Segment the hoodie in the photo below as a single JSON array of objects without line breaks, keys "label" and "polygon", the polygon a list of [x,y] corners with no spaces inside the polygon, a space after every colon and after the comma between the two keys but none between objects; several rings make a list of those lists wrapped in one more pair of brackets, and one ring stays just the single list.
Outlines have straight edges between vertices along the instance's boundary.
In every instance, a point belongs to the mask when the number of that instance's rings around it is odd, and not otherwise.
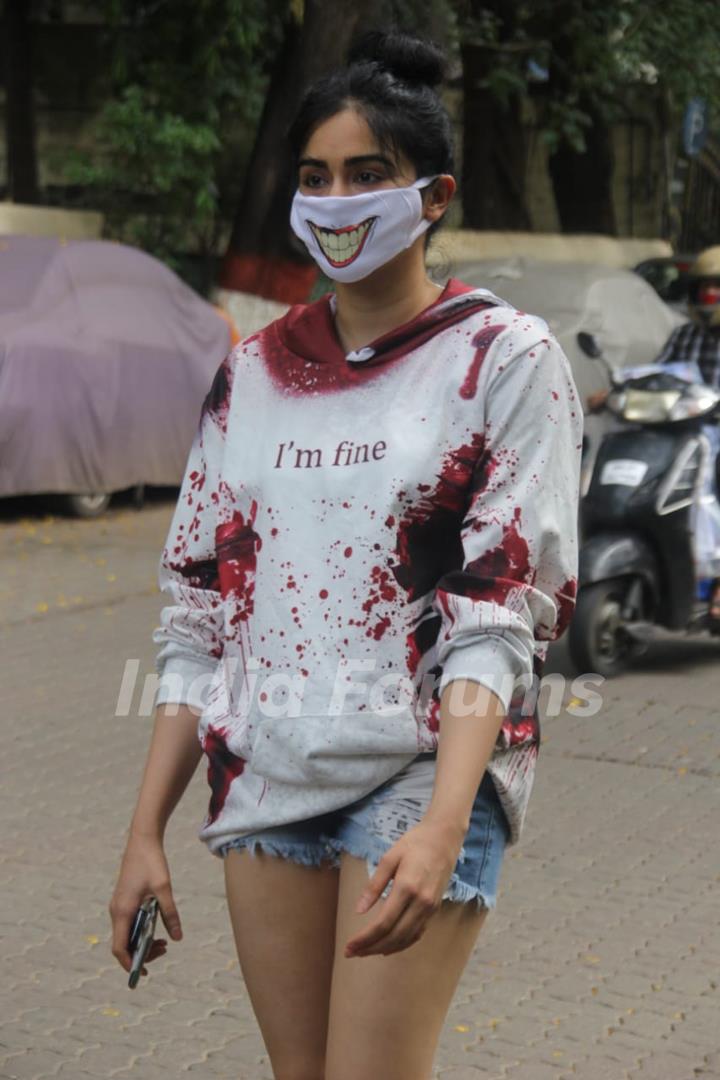
[{"label": "hoodie", "polygon": [[236,346],[219,367],[203,405],[158,571],[159,588],[169,597],[153,635],[159,681],[154,704],[184,703],[199,711],[198,736],[206,756],[210,801],[198,835],[212,853],[232,838],[332,811],[358,800],[406,766],[417,754],[438,749],[441,693],[460,677],[496,692],[507,712],[488,766],[510,827],[509,843],[518,842],[530,795],[541,734],[531,681],[541,674],[548,643],[563,633],[575,605],[577,561],[577,511],[582,415],[568,361],[543,319],[520,312],[491,293],[451,278],[436,301],[413,320],[346,355],[334,328],[334,294],[297,307]]}]

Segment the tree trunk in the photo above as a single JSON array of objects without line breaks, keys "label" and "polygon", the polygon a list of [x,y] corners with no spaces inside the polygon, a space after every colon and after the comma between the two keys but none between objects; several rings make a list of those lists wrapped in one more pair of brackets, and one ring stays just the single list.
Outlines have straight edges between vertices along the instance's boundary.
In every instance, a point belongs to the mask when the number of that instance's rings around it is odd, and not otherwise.
[{"label": "tree trunk", "polygon": [[32,70],[32,31],[29,19],[29,3],[25,0],[5,0],[3,33],[5,45],[4,53],[6,104],[6,148],[9,198],[15,202],[33,204],[38,202],[37,168]]},{"label": "tree trunk", "polygon": [[354,0],[305,0],[303,25],[289,17],[283,43],[272,70],[265,104],[243,186],[227,252],[220,273],[220,284],[228,288],[251,292],[287,302],[299,302],[305,299],[317,274],[316,266],[292,244],[289,223],[290,204],[295,180],[285,135],[305,86],[322,74],[341,65],[349,43],[361,27],[369,25],[374,5],[364,6]]},{"label": "tree trunk", "polygon": [[299,75],[298,66],[301,29],[294,19],[289,19],[286,24],[283,42],[274,62],[256,138],[246,171],[230,240],[230,249],[237,254],[263,252],[275,254],[283,250],[285,230],[279,229],[271,213],[273,201],[286,176],[286,164],[284,160],[284,130],[289,120],[288,102],[294,99],[293,91],[297,84]]},{"label": "tree trunk", "polygon": [[586,102],[580,106],[592,117],[592,125],[585,130],[586,151],[581,154],[566,142],[550,157],[549,169],[562,231],[568,233],[597,233],[615,236],[618,231],[612,192],[614,165],[614,153],[612,143],[612,132],[602,117]]},{"label": "tree trunk", "polygon": [[481,45],[467,44],[462,47],[463,77],[463,162],[462,181],[463,203],[463,225],[468,228],[504,230],[530,230],[531,223],[526,201],[525,177],[527,152],[526,134],[522,123],[521,100],[515,95],[504,109],[481,83],[493,56]]}]

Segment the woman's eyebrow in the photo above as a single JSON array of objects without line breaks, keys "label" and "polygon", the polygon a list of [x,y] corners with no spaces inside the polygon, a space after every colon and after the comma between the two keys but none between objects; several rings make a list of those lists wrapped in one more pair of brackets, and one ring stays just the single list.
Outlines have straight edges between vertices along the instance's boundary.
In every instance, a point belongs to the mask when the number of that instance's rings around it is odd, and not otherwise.
[{"label": "woman's eyebrow", "polygon": [[[383,164],[390,168],[394,168],[394,163],[382,154],[367,154],[365,155],[358,155],[344,159],[344,166],[350,166],[370,162],[378,162]],[[298,167],[309,166],[319,168],[327,168],[327,162],[320,159],[310,158],[301,158],[298,163]]]},{"label": "woman's eyebrow", "polygon": [[364,155],[360,155],[344,159],[344,165],[349,166],[374,161],[379,162],[393,169],[394,164],[390,159],[383,155],[379,154],[368,154]]}]

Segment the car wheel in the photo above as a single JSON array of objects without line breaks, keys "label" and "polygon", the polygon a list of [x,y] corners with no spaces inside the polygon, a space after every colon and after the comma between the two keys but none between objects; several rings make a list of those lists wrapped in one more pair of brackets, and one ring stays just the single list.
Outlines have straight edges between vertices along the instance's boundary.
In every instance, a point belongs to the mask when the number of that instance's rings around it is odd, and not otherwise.
[{"label": "car wheel", "polygon": [[62,497],[63,506],[72,516],[89,519],[102,516],[109,506],[111,499],[111,493],[90,493],[88,494],[70,494]]}]

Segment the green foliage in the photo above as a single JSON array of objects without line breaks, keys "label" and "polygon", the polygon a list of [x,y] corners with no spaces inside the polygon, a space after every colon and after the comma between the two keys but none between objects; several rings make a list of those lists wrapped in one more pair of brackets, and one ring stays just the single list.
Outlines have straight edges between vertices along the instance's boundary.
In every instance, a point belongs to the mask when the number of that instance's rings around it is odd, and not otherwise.
[{"label": "green foliage", "polygon": [[262,105],[265,81],[264,62],[277,43],[284,4],[276,0],[105,0],[104,7],[115,97],[99,112],[92,134],[93,155],[72,152],[66,165],[69,180],[88,186],[92,202],[105,211],[108,235],[139,245],[177,267],[174,253],[192,251],[207,256],[216,248],[225,217],[231,216],[238,195],[243,156],[247,156]]},{"label": "green foliage", "polygon": [[214,240],[218,210],[217,188],[214,181],[214,160],[220,147],[218,134],[208,124],[190,123],[181,117],[156,108],[143,88],[133,84],[124,91],[120,100],[108,103],[98,119],[95,134],[98,151],[92,162],[75,153],[67,165],[68,179],[94,189],[96,201],[104,212],[109,235],[140,246],[173,264],[172,253],[192,247],[207,250]]},{"label": "green foliage", "polygon": [[[629,88],[654,84],[669,104],[681,109],[692,96],[705,97],[713,110],[720,108],[720,24],[716,0],[571,0],[452,0],[464,41],[482,46],[487,56],[485,84],[503,107],[511,97],[534,92],[541,108],[542,136],[554,149],[565,140],[581,151],[585,147],[584,131],[592,121],[589,107],[610,122],[619,119],[627,107]],[[548,72],[548,82],[537,82],[538,68]]]}]

